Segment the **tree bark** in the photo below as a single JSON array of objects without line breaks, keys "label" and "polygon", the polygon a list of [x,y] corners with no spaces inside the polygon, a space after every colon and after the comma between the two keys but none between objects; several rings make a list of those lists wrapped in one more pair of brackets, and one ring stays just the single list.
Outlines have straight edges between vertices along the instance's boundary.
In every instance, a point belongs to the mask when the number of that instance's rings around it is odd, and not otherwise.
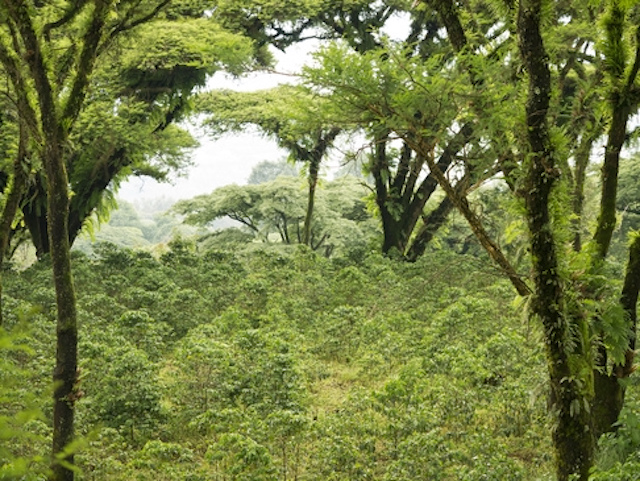
[{"label": "tree bark", "polygon": [[430,243],[434,236],[446,221],[450,212],[454,209],[454,203],[446,196],[436,208],[424,218],[424,222],[417,234],[407,253],[406,257],[409,262],[414,262],[423,255],[427,245]]},{"label": "tree bark", "polygon": [[590,400],[580,387],[581,381],[571,369],[568,336],[570,328],[566,313],[562,311],[565,303],[561,277],[558,271],[556,244],[552,229],[549,202],[552,187],[559,174],[556,169],[547,124],[547,116],[551,92],[550,75],[547,56],[540,30],[542,0],[520,0],[518,15],[518,31],[520,52],[529,76],[529,88],[526,108],[529,144],[531,149],[525,198],[535,285],[535,295],[531,311],[543,322],[546,352],[550,384],[551,404],[555,419],[552,435],[555,452],[556,475],[559,481],[567,481],[574,475],[586,481],[593,462],[595,444],[589,408]]},{"label": "tree bark", "polygon": [[630,246],[629,259],[627,266],[621,297],[621,304],[627,316],[629,333],[629,343],[624,366],[620,366],[618,373],[618,377],[628,377],[633,371],[633,361],[635,356],[636,340],[637,316],[637,308],[638,296],[640,289],[640,236],[635,236]]},{"label": "tree bark", "polygon": [[[410,243],[411,236],[419,219],[423,214],[424,208],[439,184],[436,174],[432,170],[422,181],[414,192],[414,188],[428,154],[421,144],[414,139],[406,138],[401,162],[393,182],[385,182],[385,176],[391,178],[386,157],[386,142],[377,142],[374,163],[372,171],[376,184],[376,202],[381,213],[383,232],[382,254],[389,254],[394,247],[406,260],[414,261],[423,253],[424,249],[435,233],[444,223],[451,209],[438,210],[441,218],[434,217],[430,228],[420,234]],[[448,143],[434,165],[441,172],[447,171],[458,153],[472,139],[474,132],[473,125],[469,122],[464,125]],[[414,151],[421,160],[410,166],[409,158]],[[419,245],[412,246],[417,241]]]},{"label": "tree bark", "polygon": [[308,186],[308,196],[306,213],[304,221],[303,230],[302,243],[306,245],[310,245],[311,237],[311,226],[315,200],[315,195],[318,182],[319,172],[319,161],[312,159],[309,163]]}]

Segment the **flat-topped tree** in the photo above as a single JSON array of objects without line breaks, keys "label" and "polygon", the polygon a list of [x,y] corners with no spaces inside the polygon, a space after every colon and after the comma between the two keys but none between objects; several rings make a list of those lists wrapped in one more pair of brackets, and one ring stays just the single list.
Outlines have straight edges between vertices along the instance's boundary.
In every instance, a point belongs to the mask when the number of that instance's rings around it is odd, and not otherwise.
[{"label": "flat-topped tree", "polygon": [[207,114],[204,124],[215,135],[230,131],[241,130],[250,126],[256,126],[267,136],[275,139],[278,145],[289,151],[290,161],[305,163],[308,170],[308,186],[307,205],[302,235],[302,243],[310,245],[315,196],[319,178],[321,163],[342,129],[338,125],[326,120],[322,113],[322,99],[309,94],[304,88],[290,85],[283,85],[270,90],[254,92],[213,91],[201,95],[197,103],[199,111]]},{"label": "flat-topped tree", "polygon": [[[211,228],[217,219],[231,218],[241,225],[240,229],[232,227],[238,239],[258,240],[266,243],[299,244],[304,243],[304,225],[307,197],[302,187],[302,179],[296,176],[283,175],[258,184],[222,186],[211,193],[175,203],[172,211],[184,216],[184,223]],[[347,176],[326,184],[318,193],[313,224],[307,244],[311,249],[321,252],[328,257],[341,249],[367,242],[371,230],[364,200],[366,189],[355,177]],[[203,236],[200,240],[214,245],[225,235],[223,229]]]}]

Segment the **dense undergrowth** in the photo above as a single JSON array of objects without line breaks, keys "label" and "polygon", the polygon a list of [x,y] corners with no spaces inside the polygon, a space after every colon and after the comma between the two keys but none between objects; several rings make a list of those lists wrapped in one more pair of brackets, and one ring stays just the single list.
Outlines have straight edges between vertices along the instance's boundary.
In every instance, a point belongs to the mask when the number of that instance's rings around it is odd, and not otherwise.
[{"label": "dense undergrowth", "polygon": [[[74,264],[80,323],[81,382],[78,387],[78,480],[238,480],[384,480],[528,480],[552,478],[544,357],[538,327],[527,321],[511,287],[475,257],[435,251],[412,265],[365,253],[328,260],[302,247],[197,253],[190,243],[175,241],[161,258],[104,244],[92,259],[77,252]],[[51,378],[54,356],[55,302],[49,265],[42,261],[23,272],[4,272],[5,328],[12,338],[3,344],[3,399],[0,423],[6,428],[0,455],[6,479],[42,479],[48,463]],[[633,413],[638,404],[638,389],[630,386],[623,430],[603,442],[597,479],[636,479],[640,460],[638,423]]]}]

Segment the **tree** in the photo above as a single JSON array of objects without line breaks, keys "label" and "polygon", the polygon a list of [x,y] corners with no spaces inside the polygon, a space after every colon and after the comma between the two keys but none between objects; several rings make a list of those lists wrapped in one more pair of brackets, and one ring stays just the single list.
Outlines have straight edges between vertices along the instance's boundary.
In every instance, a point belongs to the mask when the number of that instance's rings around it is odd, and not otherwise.
[{"label": "tree", "polygon": [[311,96],[302,88],[289,85],[282,85],[269,91],[244,93],[227,91],[215,91],[203,95],[200,101],[200,109],[210,115],[204,123],[216,134],[245,128],[249,125],[256,125],[266,135],[274,137],[278,144],[289,151],[291,161],[307,163],[308,175],[308,186],[307,205],[302,233],[302,243],[310,245],[315,198],[320,172],[321,162],[341,131],[339,127],[325,121],[321,113],[322,106],[316,97]]},{"label": "tree", "polygon": [[[441,171],[448,172],[457,190],[465,191],[491,174],[492,165],[474,165],[474,173],[469,170],[470,160],[477,158],[478,146],[471,141],[475,139],[472,125],[467,122],[457,123],[457,97],[462,95],[455,72],[443,77],[430,76],[429,72],[441,69],[446,59],[436,54],[427,59],[411,58],[408,48],[394,44],[387,47],[358,54],[341,44],[328,46],[318,55],[323,67],[305,69],[307,82],[334,93],[333,116],[352,128],[362,128],[371,140],[368,169],[374,179],[376,204],[381,218],[384,235],[382,250],[388,254],[393,248],[403,257],[414,261],[421,255],[433,235],[445,221],[454,204],[447,197],[428,214],[423,210],[438,186],[435,173],[427,169],[428,157],[436,156],[435,161]],[[408,122],[415,123],[429,149],[418,150],[414,139],[408,138],[404,126]],[[419,84],[411,84],[416,79],[421,79]]]},{"label": "tree", "polygon": [[[403,1],[389,4],[357,5],[333,15],[327,13],[318,21],[325,29],[342,38],[347,45],[331,47],[324,52],[325,66],[324,72],[334,71],[325,78],[320,70],[307,70],[307,77],[330,88],[340,88],[328,76],[343,74],[369,83],[360,85],[355,81],[349,82],[352,92],[345,91],[342,99],[346,102],[335,106],[334,121],[348,128],[364,131],[369,141],[370,154],[367,168],[375,182],[375,197],[384,233],[382,251],[389,254],[393,249],[401,256],[414,261],[423,254],[425,247],[444,223],[453,206],[447,197],[428,214],[423,211],[438,185],[433,175],[424,169],[426,165],[424,155],[417,153],[409,143],[392,134],[392,130],[387,121],[394,116],[389,99],[402,92],[402,70],[405,66],[400,57],[407,59],[415,56],[425,61],[441,61],[443,53],[440,22],[432,12],[413,9]],[[405,11],[412,16],[411,27],[405,41],[397,42],[398,58],[392,59],[383,48],[388,42],[380,30],[394,13]],[[446,145],[438,162],[441,169],[446,170],[456,164],[461,165],[459,153],[465,145],[471,141],[472,131],[468,124],[456,136],[439,139]],[[416,101],[413,114],[417,119],[424,116],[423,128],[432,128],[434,133],[448,126],[446,113],[437,119],[438,124],[430,125],[434,120],[432,107],[442,99],[425,96],[420,99],[425,102],[425,112]],[[365,90],[371,94],[375,91],[389,101],[382,103],[366,99]],[[460,190],[468,187],[466,181],[459,184]],[[349,61],[342,65],[347,53]]]},{"label": "tree", "polygon": [[[53,480],[72,480],[74,474],[65,463],[73,463],[73,455],[64,450],[73,438],[74,405],[77,398],[77,331],[75,297],[69,252],[68,221],[69,192],[68,179],[63,156],[63,146],[83,104],[98,49],[106,29],[106,18],[111,4],[104,2],[97,2],[88,6],[88,19],[77,19],[77,15],[82,8],[70,4],[68,12],[51,24],[44,24],[50,30],[76,19],[82,41],[80,54],[73,52],[69,60],[75,68],[65,80],[65,91],[62,95],[50,74],[52,65],[57,60],[45,45],[50,38],[40,38],[36,32],[37,17],[28,4],[8,0],[2,4],[1,14],[7,23],[0,46],[0,59],[9,74],[16,96],[37,99],[37,107],[25,103],[20,110],[20,122],[28,126],[33,136],[37,138],[47,179],[49,234],[58,311],[56,367],[54,373],[54,389]],[[17,62],[21,58],[25,60],[26,68]]]},{"label": "tree", "polygon": [[[590,247],[584,250],[587,275],[578,281],[582,291],[573,302],[588,304],[593,301],[602,303],[592,315],[568,301],[575,295],[571,280],[562,275],[560,233],[553,227],[556,184],[562,181],[560,167],[568,165],[558,142],[551,134],[553,122],[560,124],[553,114],[562,109],[562,102],[577,104],[584,109],[592,107],[581,92],[573,96],[562,90],[560,105],[551,105],[552,81],[546,44],[542,36],[542,3],[521,1],[518,8],[517,31],[521,56],[529,78],[526,111],[526,142],[523,147],[527,156],[523,169],[523,187],[519,194],[524,198],[533,264],[534,298],[531,311],[544,325],[551,391],[551,400],[555,411],[557,425],[553,433],[559,479],[567,479],[574,473],[587,480],[593,458],[594,444],[600,434],[611,429],[618,417],[624,397],[624,389],[618,380],[631,374],[635,341],[636,307],[640,274],[637,261],[638,241],[633,241],[618,306],[611,308],[610,292],[604,292],[596,279],[602,274],[615,223],[615,204],[620,150],[626,135],[626,122],[638,103],[633,92],[640,60],[640,47],[636,46],[636,57],[632,65],[626,65],[624,49],[627,10],[617,2],[611,2],[606,11],[588,10],[590,18],[598,12],[603,18],[605,42],[600,53],[600,73],[609,76],[607,145],[602,170],[602,190],[598,221]],[[579,118],[570,118],[568,132],[592,142],[593,126]],[[581,183],[584,170],[579,143],[576,151],[576,184]],[[582,211],[574,207],[582,201],[580,189],[575,189],[573,202],[574,214],[579,216]],[[566,74],[574,67],[568,61],[559,77],[561,82],[570,77]],[[570,5],[567,13],[578,26],[581,19]],[[587,36],[573,44],[581,46],[593,41]],[[445,8],[433,2],[441,15],[445,16]],[[581,250],[580,241],[574,243],[574,249]],[[560,6],[555,15],[564,13]],[[622,334],[616,342],[611,338]],[[574,280],[581,274],[573,272]]]},{"label": "tree", "polygon": [[287,176],[298,176],[298,171],[297,167],[287,162],[286,158],[278,161],[263,161],[254,166],[247,181],[248,185],[254,185],[275,180],[278,177],[282,175]]}]

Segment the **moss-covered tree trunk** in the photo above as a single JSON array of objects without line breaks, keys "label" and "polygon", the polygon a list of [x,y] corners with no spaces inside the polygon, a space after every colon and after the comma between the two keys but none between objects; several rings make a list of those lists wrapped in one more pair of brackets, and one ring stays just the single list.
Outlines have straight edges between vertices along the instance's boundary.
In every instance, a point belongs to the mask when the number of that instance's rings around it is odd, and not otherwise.
[{"label": "moss-covered tree trunk", "polygon": [[303,230],[302,243],[306,245],[310,245],[311,239],[311,232],[312,222],[315,200],[316,189],[318,184],[320,162],[314,158],[309,163],[308,186],[308,192],[307,207],[304,221]]},{"label": "moss-covered tree trunk", "polygon": [[[610,80],[609,105],[611,116],[601,174],[602,183],[599,216],[594,236],[595,252],[592,262],[592,268],[597,269],[605,261],[617,221],[616,203],[620,154],[627,135],[627,125],[631,113],[637,109],[638,101],[636,80],[640,67],[640,26],[635,29],[635,54],[633,63],[628,64],[620,59],[626,59],[626,28],[629,12],[620,2],[612,1],[603,22],[605,28],[606,42],[604,50],[606,59],[606,71]],[[614,429],[624,403],[625,388],[620,379],[628,377],[633,370],[632,366],[635,355],[636,323],[636,307],[640,282],[640,242],[636,236],[631,245],[620,302],[629,324],[626,359],[609,370],[607,355],[603,348],[594,371],[594,387],[595,395],[593,407],[595,430],[596,436]],[[602,337],[604,333],[595,333]]]},{"label": "moss-covered tree trunk", "polygon": [[569,357],[582,355],[570,351],[569,337],[570,329],[568,316],[566,312],[562,278],[558,270],[557,247],[553,231],[549,206],[552,187],[559,174],[555,165],[554,152],[548,132],[547,117],[551,92],[550,72],[545,48],[540,31],[542,0],[520,0],[518,15],[518,29],[520,52],[529,77],[529,86],[526,110],[530,155],[525,196],[535,288],[532,312],[543,324],[550,385],[550,403],[555,420],[552,436],[555,450],[556,473],[559,481],[566,481],[575,475],[586,481],[593,462],[595,444],[589,407],[592,403],[582,386],[583,382],[572,369]]},{"label": "moss-covered tree trunk", "polygon": [[[91,14],[87,16],[73,80],[65,94],[59,97],[49,76],[52,59],[38,32],[38,16],[27,4],[18,0],[4,0],[3,5],[11,21],[17,39],[18,33],[25,49],[18,52],[12,57],[3,45],[2,60],[6,67],[15,72],[12,82],[18,96],[32,95],[37,98],[39,114],[35,114],[29,105],[25,104],[20,112],[39,144],[39,149],[46,176],[48,231],[57,309],[57,333],[56,360],[53,376],[54,392],[51,481],[70,481],[74,480],[73,455],[70,446],[74,436],[74,415],[77,396],[77,320],[75,294],[71,266],[68,222],[69,218],[69,182],[64,160],[64,144],[82,107],[104,29],[106,16],[112,4],[107,0],[97,0],[89,7]],[[27,66],[29,81],[24,80],[23,75],[28,75],[11,59],[21,55]],[[20,45],[16,40],[13,47],[19,49]]]},{"label": "moss-covered tree trunk", "polygon": [[38,95],[41,114],[42,136],[42,158],[47,179],[47,198],[48,230],[57,308],[56,343],[56,361],[53,375],[54,389],[53,429],[52,448],[53,455],[51,481],[72,481],[75,473],[68,466],[73,463],[73,453],[67,450],[74,436],[74,419],[77,377],[77,322],[75,293],[71,271],[70,248],[68,233],[68,222],[69,202],[68,179],[64,163],[63,142],[65,135],[62,121],[58,117],[52,89],[47,76],[47,69],[44,64],[40,46],[25,8],[17,7],[17,12],[22,35],[27,46],[31,48],[34,56],[31,60],[31,68]]},{"label": "moss-covered tree trunk", "polygon": [[65,453],[65,448],[73,441],[75,403],[77,395],[77,322],[75,292],[71,270],[70,247],[68,233],[68,207],[69,203],[68,182],[59,144],[47,144],[44,158],[47,178],[49,233],[58,318],[56,329],[57,338],[56,353],[56,363],[53,376],[54,386],[53,437],[53,450],[54,456],[52,481],[70,481],[74,479],[73,472],[65,464],[73,464],[73,452]]}]

